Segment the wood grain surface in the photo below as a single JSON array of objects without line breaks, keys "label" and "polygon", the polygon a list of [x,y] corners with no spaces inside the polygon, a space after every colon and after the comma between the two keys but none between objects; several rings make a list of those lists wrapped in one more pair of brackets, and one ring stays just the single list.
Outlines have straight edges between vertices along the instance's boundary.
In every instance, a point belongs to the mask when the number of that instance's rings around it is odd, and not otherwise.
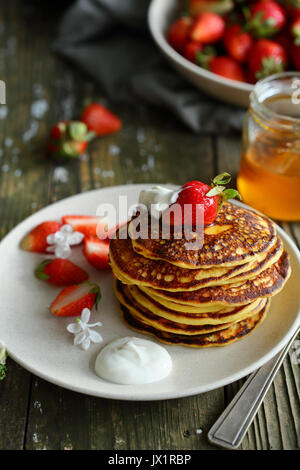
[{"label": "wood grain surface", "polygon": [[[226,137],[194,135],[168,113],[142,104],[137,106],[121,105],[107,101],[97,86],[51,51],[51,42],[55,36],[56,13],[48,14],[35,7],[37,2],[6,1],[1,0],[2,14],[0,18],[0,78],[7,83],[7,105],[0,108],[0,237],[4,235],[26,217],[52,202],[77,193],[107,186],[130,183],[168,183],[181,184],[189,180],[200,179],[208,182],[217,172],[228,171],[236,177],[240,160],[240,136]],[[9,359],[7,377],[0,385],[0,449],[136,449],[217,449],[208,443],[206,435],[211,426],[240,387],[243,381],[201,395],[177,400],[133,403],[89,397],[60,388],[34,376]],[[284,362],[240,448],[243,449],[300,449],[300,366],[292,363],[292,350]],[[84,104],[90,100],[101,101],[122,118],[124,126],[118,134],[93,141],[86,156],[80,160],[65,164],[53,162],[46,158],[44,151],[45,140],[51,125],[57,121],[77,117]],[[283,227],[300,247],[300,224],[282,224]]]}]

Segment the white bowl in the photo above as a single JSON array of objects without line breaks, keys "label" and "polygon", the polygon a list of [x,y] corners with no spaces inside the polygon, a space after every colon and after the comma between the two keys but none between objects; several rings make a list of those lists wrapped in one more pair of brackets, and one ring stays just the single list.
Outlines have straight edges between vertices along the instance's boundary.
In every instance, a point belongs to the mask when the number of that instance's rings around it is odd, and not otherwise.
[{"label": "white bowl", "polygon": [[156,43],[173,67],[190,82],[198,88],[219,99],[235,105],[248,107],[249,101],[249,94],[253,89],[253,85],[224,78],[204,69],[186,59],[173,49],[168,43],[166,39],[166,33],[170,25],[176,16],[178,8],[178,0],[152,0],[148,13],[148,20],[150,31]]}]

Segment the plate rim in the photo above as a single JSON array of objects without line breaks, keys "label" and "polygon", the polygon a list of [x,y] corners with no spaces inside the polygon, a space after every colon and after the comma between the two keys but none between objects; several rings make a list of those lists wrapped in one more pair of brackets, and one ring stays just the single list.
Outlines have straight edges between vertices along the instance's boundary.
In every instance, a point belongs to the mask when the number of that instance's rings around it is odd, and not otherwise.
[{"label": "plate rim", "polygon": [[[202,385],[190,388],[186,391],[160,392],[153,397],[153,393],[133,396],[132,393],[128,394],[114,392],[110,394],[109,392],[99,390],[99,392],[91,390],[83,386],[76,386],[58,378],[47,376],[43,371],[29,365],[19,357],[4,344],[10,358],[26,370],[40,378],[65,389],[91,396],[108,399],[127,401],[156,401],[182,398],[196,395],[214,390],[223,387],[240,379],[252,373],[270,360],[278,353],[279,353],[293,335],[300,324],[300,307],[296,317],[290,328],[277,344],[268,353],[264,355],[254,363],[228,377],[223,378],[208,385]],[[10,231],[5,236],[0,242],[0,246],[19,229],[21,225],[27,223],[31,219],[37,218],[45,211],[51,207],[61,204],[68,200],[83,197],[88,194],[94,193],[98,193],[104,190],[134,189],[138,187],[150,187],[158,183],[136,183],[134,184],[109,186],[75,194],[51,203],[25,218],[20,222]],[[298,247],[289,234],[284,231],[275,221],[274,223],[279,234],[283,239],[284,243],[289,244],[300,267],[300,253]],[[257,212],[257,210],[240,202],[233,202],[237,204]],[[164,185],[170,187],[177,185],[171,184]]]}]

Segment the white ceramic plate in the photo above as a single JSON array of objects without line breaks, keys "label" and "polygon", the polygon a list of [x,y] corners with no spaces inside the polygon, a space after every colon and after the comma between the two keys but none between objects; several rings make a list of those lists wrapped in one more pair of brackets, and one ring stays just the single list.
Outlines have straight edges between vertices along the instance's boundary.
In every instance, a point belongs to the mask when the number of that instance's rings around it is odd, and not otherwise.
[{"label": "white ceramic plate", "polygon": [[103,292],[98,313],[94,312],[91,321],[98,319],[104,323],[100,331],[105,339],[102,345],[94,345],[86,352],[72,345],[73,336],[66,331],[66,326],[75,318],[57,318],[49,313],[48,307],[60,290],[35,279],[33,275],[34,268],[46,256],[22,251],[18,246],[25,233],[42,221],[54,219],[59,220],[62,215],[73,213],[94,215],[99,204],[106,202],[118,205],[118,195],[128,195],[129,204],[137,203],[139,191],[150,185],[127,185],[88,192],[71,197],[51,205],[24,220],[0,242],[0,338],[6,346],[9,354],[13,359],[29,371],[57,385],[85,394],[108,398],[130,400],[154,400],[174,398],[197,394],[223,386],[248,374],[266,362],[282,348],[294,332],[300,320],[300,294],[299,290],[300,268],[300,257],[295,245],[281,229],[277,227],[291,258],[292,274],[284,289],[272,301],[270,310],[265,321],[250,336],[225,347],[202,349],[192,349],[176,346],[166,346],[173,359],[173,370],[168,378],[153,384],[131,386],[115,384],[99,379],[94,372],[94,364],[96,356],[105,343],[117,338],[130,335],[156,340],[147,336],[138,334],[122,323],[112,287],[112,274],[108,272],[104,273],[94,270],[86,263],[80,248],[74,249],[71,259],[90,271],[90,279],[99,283]]},{"label": "white ceramic plate", "polygon": [[249,95],[253,89],[253,85],[225,78],[211,72],[189,61],[169,45],[166,39],[166,33],[171,23],[176,17],[180,3],[179,0],[152,0],[148,12],[148,22],[150,31],[155,42],[168,61],[181,75],[198,88],[217,98],[235,105],[248,107],[249,103]]}]

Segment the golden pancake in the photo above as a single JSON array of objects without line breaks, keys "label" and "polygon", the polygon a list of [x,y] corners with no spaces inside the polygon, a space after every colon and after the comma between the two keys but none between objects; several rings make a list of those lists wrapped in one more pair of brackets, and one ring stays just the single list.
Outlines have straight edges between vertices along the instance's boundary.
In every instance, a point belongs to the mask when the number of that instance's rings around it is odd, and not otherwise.
[{"label": "golden pancake", "polygon": [[163,305],[159,302],[151,298],[134,286],[128,286],[129,292],[136,302],[156,315],[172,321],[189,325],[202,325],[207,324],[216,325],[222,323],[236,322],[241,320],[250,314],[258,306],[262,299],[258,299],[248,304],[228,309],[228,311],[221,310],[217,312],[210,312],[204,311],[196,313],[191,313],[187,311],[178,312]]},{"label": "golden pancake", "polygon": [[221,330],[227,328],[235,323],[255,314],[256,313],[261,310],[266,303],[266,299],[259,300],[253,308],[247,312],[241,317],[232,317],[232,320],[222,324],[220,318],[218,324],[205,323],[205,317],[200,324],[189,324],[170,320],[157,315],[151,310],[138,303],[134,297],[132,296],[128,286],[122,285],[119,281],[115,285],[115,292],[118,299],[121,304],[128,308],[133,317],[146,323],[161,331],[166,331],[172,333],[176,333],[188,335],[204,334],[205,333]]},{"label": "golden pancake", "polygon": [[146,289],[144,289],[140,286],[138,289],[144,294],[151,299],[152,299],[161,305],[173,311],[181,313],[189,313],[197,315],[206,313],[211,314],[223,314],[231,312],[237,307],[234,306],[221,306],[217,304],[206,305],[202,305],[182,304],[170,300],[161,296],[156,296],[154,288],[146,293]]},{"label": "golden pancake", "polygon": [[[112,270],[116,278],[120,279],[123,283],[146,286],[158,289],[173,291],[185,291],[196,290],[202,287],[225,284],[255,277],[261,272],[279,259],[283,250],[283,246],[279,237],[274,247],[266,254],[261,255],[258,259],[251,263],[246,263],[231,268],[221,267],[202,269],[186,269],[169,263],[165,261],[148,259],[136,253],[133,249],[129,239],[117,239],[111,240],[109,253]],[[260,261],[259,262],[259,258],[264,258]]]},{"label": "golden pancake", "polygon": [[[138,218],[132,220],[129,225],[129,233],[132,239],[133,250],[145,257],[156,260],[163,260],[181,267],[191,269],[215,267],[231,267],[253,261],[260,255],[269,251],[276,244],[276,232],[274,224],[271,220],[255,212],[230,203],[225,203],[218,214],[213,224],[204,230],[204,243],[202,249],[192,250],[187,248],[187,241],[178,230],[173,228],[169,238],[162,239],[162,227],[156,230],[150,225],[147,213],[141,213]],[[138,220],[145,225],[149,225],[147,237],[139,238],[134,232],[135,220]]]},{"label": "golden pancake", "polygon": [[233,324],[233,322],[225,324],[213,325],[185,325],[181,323],[177,323],[158,316],[154,314],[150,311],[137,303],[130,294],[130,292],[125,285],[119,285],[115,291],[119,302],[129,310],[133,318],[162,331],[166,331],[170,333],[177,333],[185,335],[193,335],[202,334],[224,329]]},{"label": "golden pancake", "polygon": [[268,300],[265,306],[257,313],[252,316],[250,316],[240,322],[235,323],[229,327],[222,330],[210,333],[189,336],[181,334],[170,333],[165,331],[160,331],[152,326],[147,324],[141,320],[134,317],[131,313],[128,308],[121,304],[120,303],[120,308],[123,319],[127,325],[137,331],[155,336],[158,340],[168,344],[185,346],[199,348],[205,347],[224,346],[244,337],[254,331],[255,328],[262,322],[265,317],[270,301]]},{"label": "golden pancake", "polygon": [[153,292],[156,298],[163,298],[176,303],[187,305],[195,305],[208,306],[212,304],[222,306],[243,305],[262,297],[269,297],[274,295],[280,291],[290,274],[290,266],[288,253],[284,252],[278,261],[270,267],[265,270],[254,279],[243,281],[238,283],[213,287],[205,287],[197,290],[185,292],[172,292],[140,286],[141,290],[151,297]]}]

